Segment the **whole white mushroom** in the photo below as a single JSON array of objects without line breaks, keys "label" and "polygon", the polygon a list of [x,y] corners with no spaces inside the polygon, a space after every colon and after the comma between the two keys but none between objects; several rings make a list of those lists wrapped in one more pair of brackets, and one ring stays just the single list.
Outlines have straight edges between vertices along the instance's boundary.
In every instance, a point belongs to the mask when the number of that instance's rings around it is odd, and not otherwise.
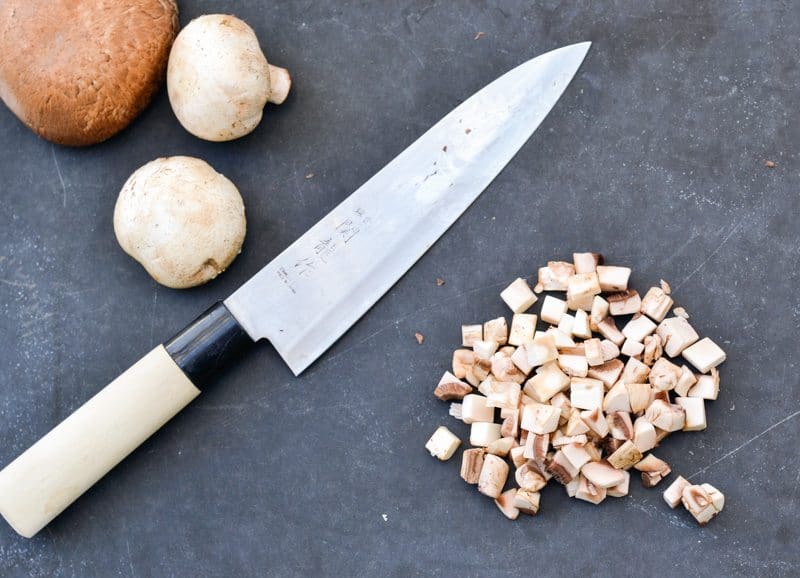
[{"label": "whole white mushroom", "polygon": [[291,86],[291,77],[286,69],[270,65],[261,50],[258,39],[250,26],[232,15],[213,14],[199,17],[193,20],[179,33],[172,46],[167,69],[167,86],[170,103],[178,119],[185,129],[199,138],[212,141],[226,141],[235,139],[252,132],[262,119],[263,109],[267,102],[281,104],[286,98]]},{"label": "whole white mushroom", "polygon": [[224,271],[241,251],[246,231],[245,209],[241,196],[232,182],[201,159],[181,156],[153,160],[134,172],[124,185],[119,195],[114,212],[114,228],[117,239],[123,250],[139,262],[156,281],[171,288],[187,288],[205,283]]}]

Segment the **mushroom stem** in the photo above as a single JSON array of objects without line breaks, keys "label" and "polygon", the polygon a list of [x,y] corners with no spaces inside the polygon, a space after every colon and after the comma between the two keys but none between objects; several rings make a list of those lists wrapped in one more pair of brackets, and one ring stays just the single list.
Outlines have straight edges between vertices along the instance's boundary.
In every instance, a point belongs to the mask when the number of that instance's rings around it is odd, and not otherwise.
[{"label": "mushroom stem", "polygon": [[292,83],[290,72],[286,69],[269,64],[270,89],[270,93],[268,98],[268,102],[278,105],[282,104],[288,96]]}]

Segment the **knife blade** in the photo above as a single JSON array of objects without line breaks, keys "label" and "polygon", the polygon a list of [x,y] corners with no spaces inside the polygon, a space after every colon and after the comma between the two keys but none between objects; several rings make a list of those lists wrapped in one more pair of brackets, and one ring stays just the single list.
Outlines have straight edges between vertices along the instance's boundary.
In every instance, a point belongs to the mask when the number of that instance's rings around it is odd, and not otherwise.
[{"label": "knife blade", "polygon": [[494,179],[546,117],[573,78],[591,45],[586,42],[556,49],[520,65],[477,92],[441,120],[224,301],[213,306],[164,344],[154,348],[0,472],[0,513],[21,536],[33,536],[197,396],[219,368],[232,360],[242,349],[264,338],[270,341],[293,372],[298,376],[348,329],[424,254]]}]

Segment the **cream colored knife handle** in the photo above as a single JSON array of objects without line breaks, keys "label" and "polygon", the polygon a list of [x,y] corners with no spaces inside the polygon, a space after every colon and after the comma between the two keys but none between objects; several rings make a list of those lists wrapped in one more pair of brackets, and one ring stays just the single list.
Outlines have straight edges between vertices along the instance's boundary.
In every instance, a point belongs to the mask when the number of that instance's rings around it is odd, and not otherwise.
[{"label": "cream colored knife handle", "polygon": [[26,537],[33,536],[197,396],[200,392],[176,364],[163,346],[159,345],[97,394],[0,472],[0,513],[19,534]]},{"label": "cream colored knife handle", "polygon": [[224,305],[218,302],[164,345],[159,345],[103,389],[0,472],[0,513],[20,535],[32,537],[155,432],[200,394],[197,386],[205,383],[233,355],[252,341]]}]

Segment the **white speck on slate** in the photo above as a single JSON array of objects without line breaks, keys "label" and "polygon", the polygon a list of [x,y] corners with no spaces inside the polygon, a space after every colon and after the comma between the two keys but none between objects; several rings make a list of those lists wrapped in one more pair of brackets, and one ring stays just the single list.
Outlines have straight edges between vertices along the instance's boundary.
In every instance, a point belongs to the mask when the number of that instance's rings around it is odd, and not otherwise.
[{"label": "white speck on slate", "polygon": [[384,513],[383,515],[382,513],[382,519],[383,517],[384,522],[388,522],[388,514]]}]

